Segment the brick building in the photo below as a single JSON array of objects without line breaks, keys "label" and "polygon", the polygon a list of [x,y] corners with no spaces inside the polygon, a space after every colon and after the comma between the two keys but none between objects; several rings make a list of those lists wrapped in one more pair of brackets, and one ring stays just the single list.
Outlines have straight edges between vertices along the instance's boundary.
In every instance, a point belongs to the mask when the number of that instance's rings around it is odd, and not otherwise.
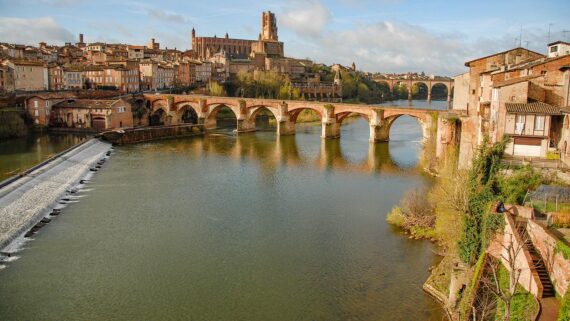
[{"label": "brick building", "polygon": [[121,99],[117,100],[101,100],[79,99],[66,99],[53,105],[50,115],[50,126],[55,127],[82,129],[101,131],[111,129],[124,128],[133,127],[133,116],[131,103],[126,100]]},{"label": "brick building", "polygon": [[549,57],[521,48],[511,50],[474,60],[466,63],[470,70],[466,73],[455,77],[455,96],[453,109],[461,113],[461,131],[460,164],[464,167],[472,157],[474,148],[480,146],[484,136],[488,136],[491,142],[499,141],[506,135],[511,138],[506,150],[506,154],[527,157],[546,157],[548,153],[562,152],[561,158],[566,158],[564,146],[570,139],[570,134],[563,130],[564,111],[568,105],[568,79],[570,75],[565,66],[570,65],[570,54]]}]

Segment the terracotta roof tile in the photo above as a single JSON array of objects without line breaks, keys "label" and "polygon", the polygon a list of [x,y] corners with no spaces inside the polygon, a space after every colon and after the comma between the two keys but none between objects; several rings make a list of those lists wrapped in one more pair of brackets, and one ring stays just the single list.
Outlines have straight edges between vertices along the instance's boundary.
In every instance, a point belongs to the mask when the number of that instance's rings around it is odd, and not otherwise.
[{"label": "terracotta roof tile", "polygon": [[497,82],[492,86],[496,88],[515,84],[533,79],[540,77],[543,77],[543,75],[531,75],[529,76],[519,77],[506,80]]},{"label": "terracotta roof tile", "polygon": [[73,108],[111,108],[113,103],[114,103],[118,100],[105,100],[83,99],[71,99],[60,102],[54,105],[54,107]]},{"label": "terracotta roof tile", "polygon": [[505,105],[508,113],[530,114],[553,115],[561,115],[561,108],[557,107],[541,102],[535,102],[531,103],[506,103]]}]

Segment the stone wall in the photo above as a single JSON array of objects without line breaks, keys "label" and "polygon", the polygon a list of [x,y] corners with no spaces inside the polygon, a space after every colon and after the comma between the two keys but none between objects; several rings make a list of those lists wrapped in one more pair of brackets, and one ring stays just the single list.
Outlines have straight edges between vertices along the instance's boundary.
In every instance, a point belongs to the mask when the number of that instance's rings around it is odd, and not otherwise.
[{"label": "stone wall", "polygon": [[529,220],[527,229],[533,243],[537,250],[546,262],[544,262],[549,272],[552,283],[553,282],[556,292],[563,296],[566,293],[570,284],[570,261],[565,259],[561,253],[556,253],[556,246],[558,238],[547,231],[541,226],[532,220]]},{"label": "stone wall", "polygon": [[203,135],[205,130],[203,125],[194,125],[189,124],[185,125],[163,126],[130,129],[104,132],[100,135],[103,140],[122,145],[162,139]]},{"label": "stone wall", "polygon": [[[543,286],[535,269],[532,265],[532,259],[524,243],[516,230],[516,226],[512,216],[509,214],[505,214],[505,227],[502,235],[497,235],[488,248],[487,252],[501,261],[505,268],[510,271],[509,256],[508,252],[510,248],[512,252],[517,253],[514,258],[515,265],[516,269],[520,270],[519,284],[527,291],[539,298],[542,297]],[[519,251],[518,249],[522,247]]]}]

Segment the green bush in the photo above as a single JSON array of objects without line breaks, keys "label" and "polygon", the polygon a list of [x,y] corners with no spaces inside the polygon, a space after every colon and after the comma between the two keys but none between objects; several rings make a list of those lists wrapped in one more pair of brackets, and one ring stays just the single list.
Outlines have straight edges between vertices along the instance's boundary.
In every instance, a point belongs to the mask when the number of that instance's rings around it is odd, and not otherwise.
[{"label": "green bush", "polygon": [[404,221],[405,219],[402,213],[402,211],[401,207],[397,206],[395,206],[388,215],[386,219],[388,223],[396,226],[401,227],[404,225]]},{"label": "green bush", "polygon": [[568,290],[564,296],[561,303],[561,307],[559,313],[558,321],[570,321],[570,290]]},{"label": "green bush", "polygon": [[498,183],[499,189],[505,203],[522,205],[525,197],[528,190],[533,190],[543,183],[544,179],[543,175],[530,166],[526,166],[514,170],[511,176],[503,176],[499,178]]},{"label": "green bush", "polygon": [[465,263],[472,264],[476,261],[478,255],[487,244],[489,238],[499,225],[496,224],[488,224],[484,221],[488,218],[489,205],[498,198],[497,193],[499,189],[497,185],[497,174],[500,168],[500,160],[503,154],[508,139],[503,139],[502,141],[492,145],[488,141],[488,137],[485,137],[480,149],[474,160],[469,175],[469,180],[467,188],[469,196],[468,207],[468,212],[464,214],[463,229],[458,245],[460,259]]},{"label": "green bush", "polygon": [[556,242],[555,253],[562,253],[563,257],[567,260],[570,259],[570,247],[563,242],[559,240]]}]

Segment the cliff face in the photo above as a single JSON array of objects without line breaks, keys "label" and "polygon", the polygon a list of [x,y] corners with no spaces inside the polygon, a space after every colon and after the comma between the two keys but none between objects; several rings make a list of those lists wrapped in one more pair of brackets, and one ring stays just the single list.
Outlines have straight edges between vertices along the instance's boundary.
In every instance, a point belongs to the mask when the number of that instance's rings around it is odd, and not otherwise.
[{"label": "cliff face", "polygon": [[19,137],[23,137],[29,134],[30,129],[26,122],[24,114],[21,110],[13,109],[7,108],[9,109],[0,109],[0,139],[9,138]]}]

